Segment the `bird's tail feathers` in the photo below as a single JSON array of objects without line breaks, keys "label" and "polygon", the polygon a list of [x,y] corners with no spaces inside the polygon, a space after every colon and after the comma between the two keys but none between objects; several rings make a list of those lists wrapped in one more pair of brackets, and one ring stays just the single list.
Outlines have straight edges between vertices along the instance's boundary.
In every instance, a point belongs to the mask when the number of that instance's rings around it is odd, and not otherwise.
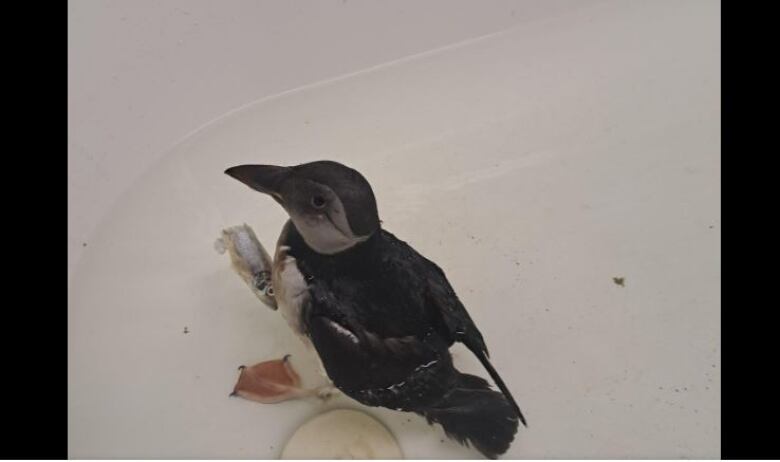
[{"label": "bird's tail feathers", "polygon": [[458,373],[455,385],[442,398],[437,404],[421,413],[430,423],[439,423],[449,437],[465,445],[472,445],[487,457],[493,459],[507,451],[518,429],[518,417],[514,408],[502,393],[492,390],[486,381],[473,375]]}]

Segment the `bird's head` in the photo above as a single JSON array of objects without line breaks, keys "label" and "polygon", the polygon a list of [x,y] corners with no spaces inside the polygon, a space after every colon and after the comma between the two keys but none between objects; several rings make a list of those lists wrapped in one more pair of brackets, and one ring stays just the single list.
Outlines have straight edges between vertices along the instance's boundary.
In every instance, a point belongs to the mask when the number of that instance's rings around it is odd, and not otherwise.
[{"label": "bird's head", "polygon": [[347,249],[369,238],[380,226],[375,198],[370,184],[359,172],[342,164],[331,161],[317,161],[290,167],[263,165],[242,165],[229,168],[224,172],[255,190],[269,195],[283,207],[308,246],[320,254],[334,254]]}]

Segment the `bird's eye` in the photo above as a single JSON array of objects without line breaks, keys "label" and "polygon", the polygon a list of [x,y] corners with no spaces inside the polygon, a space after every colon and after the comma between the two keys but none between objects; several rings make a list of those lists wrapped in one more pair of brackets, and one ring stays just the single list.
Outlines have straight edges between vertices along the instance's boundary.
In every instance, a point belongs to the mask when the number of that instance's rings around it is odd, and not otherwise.
[{"label": "bird's eye", "polygon": [[312,197],[311,202],[312,206],[319,209],[320,208],[324,207],[325,203],[326,202],[324,197],[318,195]]}]

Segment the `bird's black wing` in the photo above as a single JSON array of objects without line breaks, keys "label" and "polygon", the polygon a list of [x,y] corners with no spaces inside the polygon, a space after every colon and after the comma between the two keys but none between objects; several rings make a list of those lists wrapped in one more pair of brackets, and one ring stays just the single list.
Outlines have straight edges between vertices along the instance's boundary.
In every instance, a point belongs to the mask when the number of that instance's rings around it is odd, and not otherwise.
[{"label": "bird's black wing", "polygon": [[480,351],[488,358],[489,353],[483,337],[454,291],[442,270],[433,262],[425,260],[432,268],[431,272],[434,276],[429,278],[426,290],[426,302],[439,313],[448,333],[453,341],[461,342],[472,350]]},{"label": "bird's black wing", "polygon": [[314,283],[310,287],[310,297],[304,309],[305,328],[330,378],[335,386],[354,399],[371,406],[382,406],[394,409],[415,410],[438,400],[447,389],[456,372],[453,368],[446,341],[434,330],[425,336],[412,335],[389,337],[370,331],[351,313],[352,308],[341,303],[327,285]]},{"label": "bird's black wing", "polygon": [[522,423],[527,426],[524,416],[509,390],[498,373],[489,361],[489,353],[481,333],[476,326],[450,284],[441,268],[433,262],[420,255],[404,242],[387,233],[389,242],[398,248],[395,254],[402,254],[401,247],[408,249],[405,260],[416,260],[417,272],[426,275],[424,288],[426,309],[439,316],[439,329],[444,337],[448,337],[449,343],[456,342],[463,343],[479,360],[503,394],[512,405]]},{"label": "bird's black wing", "polygon": [[459,342],[463,343],[471,349],[480,351],[489,357],[488,350],[481,334],[448,281],[443,271],[438,265],[419,254],[413,248],[390,233],[383,230],[386,245],[392,249],[388,254],[394,255],[401,264],[407,266],[406,271],[423,276],[421,286],[414,288],[422,293],[421,308],[432,314],[432,318],[439,322],[439,332],[448,339],[450,343]]}]

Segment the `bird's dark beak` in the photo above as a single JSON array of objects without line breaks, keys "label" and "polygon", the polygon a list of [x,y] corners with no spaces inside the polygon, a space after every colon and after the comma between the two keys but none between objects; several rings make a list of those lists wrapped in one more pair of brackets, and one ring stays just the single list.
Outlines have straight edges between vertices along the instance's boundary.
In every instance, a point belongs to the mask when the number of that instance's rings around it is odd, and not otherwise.
[{"label": "bird's dark beak", "polygon": [[284,181],[292,173],[292,168],[286,167],[267,165],[241,165],[225,169],[225,174],[229,175],[253,189],[263,193],[268,194],[278,201],[282,201],[282,197],[280,193],[281,186]]}]

